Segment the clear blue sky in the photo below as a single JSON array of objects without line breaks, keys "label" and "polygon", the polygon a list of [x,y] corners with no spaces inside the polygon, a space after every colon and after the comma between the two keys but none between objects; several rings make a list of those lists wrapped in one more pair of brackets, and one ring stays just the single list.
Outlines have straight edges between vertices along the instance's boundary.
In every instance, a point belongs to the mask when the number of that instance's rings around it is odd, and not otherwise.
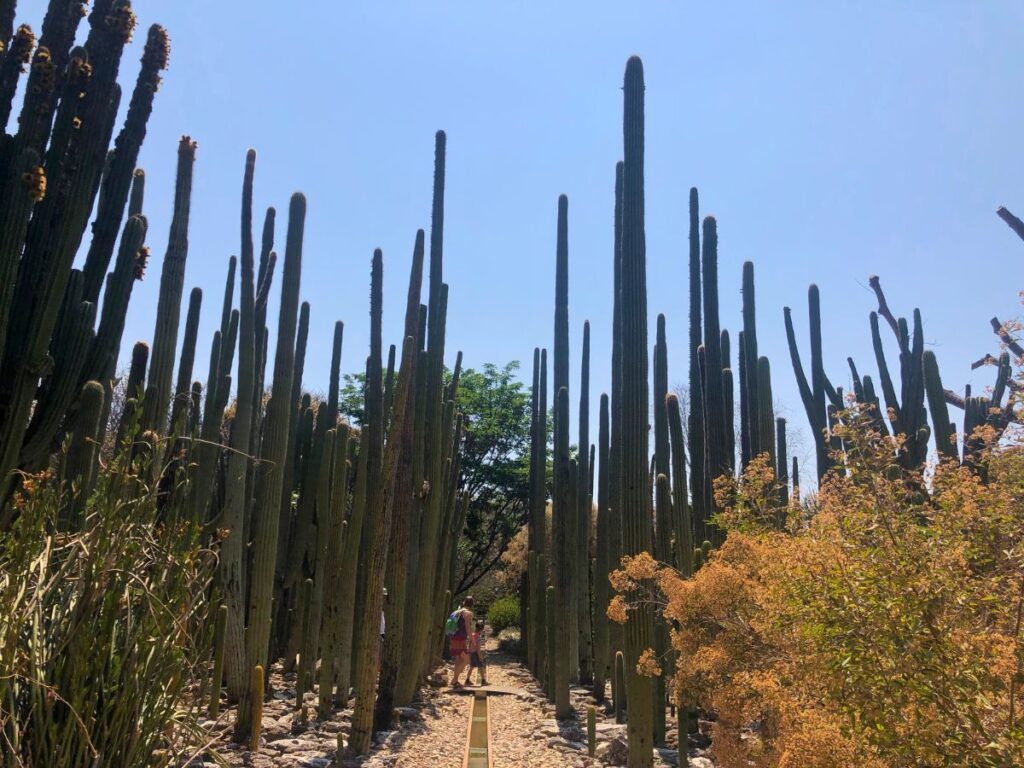
[{"label": "clear blue sky", "polygon": [[[140,24],[121,82],[133,82],[146,24],[159,21],[170,30],[173,51],[140,160],[148,175],[146,203],[154,258],[145,282],[135,288],[124,345],[151,337],[159,273],[169,220],[177,137],[185,132],[199,140],[186,286],[201,285],[205,297],[197,375],[203,375],[229,254],[237,252],[240,186],[245,150],[258,149],[257,204],[286,210],[289,193],[301,189],[309,197],[302,296],[313,304],[306,386],[326,388],[332,324],[345,320],[344,371],[362,370],[367,348],[368,268],[374,246],[385,251],[387,341],[399,340],[404,287],[415,229],[429,225],[433,133],[440,127],[449,133],[444,275],[450,286],[448,347],[465,351],[467,366],[521,359],[527,379],[533,346],[552,343],[556,197],[569,194],[573,377],[578,373],[579,336],[584,318],[593,322],[593,408],[609,380],[613,172],[621,153],[621,81],[627,56],[641,54],[646,72],[648,281],[652,331],[656,312],[668,315],[671,382],[685,381],[687,192],[693,184],[701,190],[702,212],[719,218],[722,323],[733,332],[739,329],[741,262],[756,262],[760,350],[771,357],[776,398],[793,429],[809,437],[785,345],[781,307],[792,305],[806,358],[806,288],[813,281],[822,289],[827,371],[837,383],[846,382],[846,355],[873,374],[867,315],[875,306],[865,278],[878,272],[898,315],[920,306],[947,385],[959,389],[970,379],[969,362],[997,348],[987,318],[1018,315],[1017,291],[1024,287],[1024,245],[993,215],[1001,203],[1024,216],[1024,102],[1019,98],[1024,56],[1020,41],[1024,8],[1019,2],[792,3],[562,2],[266,2],[136,1]],[[18,18],[38,27],[45,3],[22,1]],[[991,382],[991,369],[975,377],[976,387]]]}]

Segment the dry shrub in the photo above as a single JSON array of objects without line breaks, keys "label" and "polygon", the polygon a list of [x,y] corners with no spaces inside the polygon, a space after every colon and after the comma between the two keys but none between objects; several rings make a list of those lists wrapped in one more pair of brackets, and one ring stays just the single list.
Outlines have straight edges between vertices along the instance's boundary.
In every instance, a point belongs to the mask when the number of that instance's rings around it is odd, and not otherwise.
[{"label": "dry shrub", "polygon": [[905,768],[952,766],[987,768],[1024,764],[1021,619],[1024,608],[1024,448],[1006,445],[987,454],[988,483],[955,464],[939,466],[927,486],[922,472],[899,467],[895,442],[872,431],[862,413],[847,413],[843,432],[846,466],[821,484],[815,517],[801,525],[790,510],[772,509],[774,495],[759,466],[727,492],[733,503],[722,516],[730,531],[724,544],[694,576],[688,579],[642,555],[629,561],[613,580],[621,598],[608,611],[613,618],[638,601],[656,601],[673,627],[672,644],[678,653],[675,698],[718,713],[713,748],[721,766]]}]

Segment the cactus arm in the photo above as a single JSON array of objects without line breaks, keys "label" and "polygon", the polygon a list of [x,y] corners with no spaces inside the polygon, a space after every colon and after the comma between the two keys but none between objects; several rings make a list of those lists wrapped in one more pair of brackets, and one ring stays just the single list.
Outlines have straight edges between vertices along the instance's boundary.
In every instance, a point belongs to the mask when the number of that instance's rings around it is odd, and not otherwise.
[{"label": "cactus arm", "polygon": [[1024,239],[1024,222],[1004,207],[1000,206],[996,211],[997,215],[1001,219],[1022,239]]}]

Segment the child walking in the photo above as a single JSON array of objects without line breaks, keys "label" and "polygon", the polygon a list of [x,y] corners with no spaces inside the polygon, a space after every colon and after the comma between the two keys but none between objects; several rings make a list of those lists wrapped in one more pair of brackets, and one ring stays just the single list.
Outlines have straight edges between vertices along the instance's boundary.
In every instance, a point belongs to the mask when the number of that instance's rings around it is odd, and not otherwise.
[{"label": "child walking", "polygon": [[478,670],[479,685],[486,686],[486,659],[485,650],[486,636],[484,620],[478,619],[475,623],[475,630],[471,635],[468,645],[470,653],[470,662],[466,678],[465,685],[469,686],[474,668]]}]

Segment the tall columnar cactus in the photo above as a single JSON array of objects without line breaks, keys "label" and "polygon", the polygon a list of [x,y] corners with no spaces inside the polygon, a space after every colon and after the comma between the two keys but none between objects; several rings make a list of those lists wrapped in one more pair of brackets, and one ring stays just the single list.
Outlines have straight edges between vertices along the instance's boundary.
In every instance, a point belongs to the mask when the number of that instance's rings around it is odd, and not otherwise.
[{"label": "tall columnar cactus", "polygon": [[[668,416],[665,404],[668,391],[668,355],[664,314],[657,316],[653,366],[654,435],[655,441],[654,465],[655,487],[655,537],[654,556],[660,561],[668,563],[672,560],[671,546],[673,513],[669,479],[671,463],[670,457]],[[665,741],[665,681],[672,673],[670,662],[666,667],[666,674],[659,677],[655,683],[655,703],[654,712],[655,742],[661,744]],[[659,658],[666,659],[670,646],[668,628],[664,621],[657,621],[655,627],[655,651]]]},{"label": "tall columnar cactus", "polygon": [[128,376],[125,389],[125,401],[118,428],[115,445],[115,454],[119,453],[121,448],[135,426],[138,415],[137,406],[142,396],[149,353],[149,347],[146,342],[138,341],[133,346]]},{"label": "tall columnar cactus", "polygon": [[753,262],[745,261],[742,268],[742,304],[743,330],[740,335],[739,350],[740,380],[741,425],[742,445],[741,454],[744,458],[742,466],[768,449],[764,442],[764,436],[758,426],[761,422],[759,411],[757,362],[759,357],[757,340],[754,274]]},{"label": "tall columnar cactus", "polygon": [[188,412],[191,404],[190,389],[198,334],[198,330],[202,301],[202,290],[195,286],[190,293],[186,314],[184,334],[178,366],[178,372],[171,409],[170,430],[172,434],[181,434],[187,431]]},{"label": "tall columnar cactus", "polygon": [[[536,415],[537,429],[535,448],[535,462],[537,466],[535,480],[532,515],[536,521],[537,535],[537,550],[542,557],[538,557],[538,584],[535,593],[535,598],[538,603],[544,604],[549,575],[550,555],[548,548],[548,534],[546,514],[548,493],[547,473],[548,465],[548,382],[547,349],[540,349],[539,390]],[[544,625],[540,618],[547,615],[545,609],[539,611],[534,620],[536,624],[535,637],[537,651],[536,670],[539,674],[543,674],[547,649]]]},{"label": "tall columnar cactus", "polygon": [[88,361],[82,373],[101,381],[112,378],[115,372],[117,357],[123,334],[127,309],[134,283],[143,277],[148,254],[143,245],[147,229],[146,219],[140,215],[132,215],[126,223],[122,235],[114,270],[108,275],[99,323]]},{"label": "tall columnar cactus", "polygon": [[63,529],[77,530],[83,525],[86,503],[91,491],[90,480],[97,451],[97,439],[102,425],[98,421],[103,410],[104,392],[102,385],[94,381],[83,385],[81,396],[81,414],[69,444],[62,469],[64,489],[64,503],[59,520]]},{"label": "tall columnar cactus", "polygon": [[959,457],[957,449],[955,427],[950,420],[945,394],[935,354],[932,350],[928,350],[923,353],[923,373],[929,409],[931,415],[936,449],[942,459],[958,461]]},{"label": "tall columnar cactus", "polygon": [[748,410],[751,404],[749,399],[746,395],[748,388],[747,384],[748,378],[747,370],[745,333],[741,330],[738,334],[737,344],[738,348],[738,384],[740,395],[740,464],[741,474],[751,460],[751,436]]},{"label": "tall columnar cactus", "polygon": [[[621,420],[619,413],[622,403],[622,314],[621,291],[622,255],[623,162],[616,163],[615,182],[613,236],[613,296],[611,381],[609,443],[609,514],[608,527],[610,539],[610,551],[609,556],[612,568],[617,568],[623,553],[622,536],[622,503],[623,483],[621,463]],[[610,653],[622,650],[624,646],[623,628],[616,622],[609,625],[609,643]]]},{"label": "tall columnar cactus", "polygon": [[[651,551],[652,544],[647,465],[648,449],[648,358],[645,233],[644,228],[644,80],[641,60],[635,56],[627,62],[624,83],[624,147],[621,290],[622,314],[622,404],[617,415],[621,418],[623,495],[622,508],[624,554],[633,555]],[[652,765],[654,693],[653,681],[637,673],[637,663],[641,654],[652,646],[654,638],[652,610],[650,604],[642,604],[631,612],[625,627],[625,637],[630,713],[628,728],[629,753],[628,766],[638,768]],[[717,342],[718,329],[714,328],[713,336]]]},{"label": "tall columnar cactus", "polygon": [[[295,693],[296,697],[296,709],[300,711],[303,706],[305,693],[311,687],[314,661],[303,654],[300,659],[297,674]],[[304,636],[312,631],[312,619],[311,614],[314,584],[312,579],[306,579],[303,583],[300,593],[299,601],[302,631]]]},{"label": "tall columnar cactus", "polygon": [[[58,428],[68,407],[80,392],[79,372],[94,340],[93,326],[96,308],[91,302],[83,301],[81,273],[75,270],[71,275],[49,353],[53,361],[53,370],[40,387],[31,420],[25,434],[20,463],[23,471],[34,472],[44,469],[51,453],[59,448]],[[106,423],[101,413],[99,422]]]},{"label": "tall columnar cactus", "polygon": [[443,380],[444,356],[444,335],[447,307],[447,292],[443,282],[443,239],[446,139],[444,131],[438,131],[435,136],[435,156],[429,252],[427,351],[428,356],[423,435],[416,438],[424,441],[424,477],[414,478],[414,483],[426,491],[420,528],[417,583],[411,600],[413,617],[408,638],[408,655],[411,662],[401,668],[396,686],[395,703],[399,706],[407,705],[411,700],[430,661],[431,618],[436,610],[435,583],[440,564],[437,557],[441,542],[443,519],[443,502],[440,491],[445,463],[443,458],[441,424],[444,417]]},{"label": "tall columnar cactus", "polygon": [[556,591],[554,585],[547,585],[545,592],[545,613],[549,620],[545,624],[546,662],[544,677],[544,686],[548,701],[554,704],[555,698],[555,671],[557,656],[556,622],[549,619],[556,615],[557,608]]},{"label": "tall columnar cactus", "polygon": [[[245,556],[248,542],[244,532],[251,502],[246,492],[250,459],[249,455],[251,420],[254,403],[252,382],[255,372],[256,338],[255,318],[254,251],[252,236],[252,200],[256,153],[251,149],[247,153],[243,181],[241,217],[240,301],[238,339],[238,384],[234,418],[224,478],[225,494],[221,515],[223,527],[230,532],[221,546],[219,565],[221,595],[228,613],[226,634],[227,656],[226,674],[229,694],[232,699],[240,697],[247,683],[249,667],[245,650]],[[203,483],[209,484],[212,478],[212,468],[201,465],[199,471]],[[200,446],[201,461],[212,462],[216,454],[211,450],[204,451]],[[233,269],[229,267],[229,285],[233,284]]]},{"label": "tall columnar cactus", "polygon": [[[412,473],[414,488],[414,499],[410,514],[409,545],[407,563],[407,584],[404,611],[404,626],[410,628],[415,619],[416,585],[419,579],[421,554],[419,546],[421,535],[426,493],[424,484],[426,459],[425,454],[425,440],[417,439],[414,446]],[[427,306],[422,303],[419,308],[418,333],[419,349],[416,373],[416,404],[413,429],[415,435],[422,435],[424,431],[427,406],[426,397],[427,377],[429,370],[429,358],[426,350]]]},{"label": "tall columnar cactus", "polygon": [[[281,546],[287,545],[288,553],[284,561],[283,585],[288,603],[294,607],[298,596],[297,586],[306,578],[313,578],[317,568],[316,562],[319,543],[327,541],[317,536],[317,516],[327,492],[321,487],[319,478],[326,474],[323,469],[325,459],[329,461],[326,449],[326,433],[336,425],[338,383],[335,377],[334,355],[332,355],[332,379],[329,385],[330,394],[327,402],[321,402],[311,440],[304,462],[299,488],[299,497],[295,518],[286,541],[282,528]],[[285,661],[290,663],[300,649],[302,633],[298,623],[292,621]],[[319,597],[317,587],[322,588],[322,581],[315,582],[311,605],[314,626],[319,626]],[[340,358],[340,337],[335,336],[337,354]],[[306,649],[310,653],[315,653],[315,649]]]},{"label": "tall columnar cactus", "polygon": [[[158,25],[152,25],[148,32],[139,72],[124,124],[115,142],[115,147],[108,167],[104,173],[99,193],[99,204],[92,229],[92,240],[86,257],[84,269],[85,282],[84,293],[86,300],[96,302],[114,249],[114,244],[129,196],[139,152],[146,133],[146,125],[152,110],[154,97],[160,84],[160,73],[167,67],[169,55],[169,40],[167,32]],[[132,204],[137,206],[137,201],[133,199]]]},{"label": "tall columnar cactus", "polygon": [[355,466],[355,479],[351,509],[345,536],[341,568],[341,581],[343,594],[340,603],[338,641],[338,652],[336,656],[337,676],[335,703],[343,708],[348,701],[352,670],[352,650],[354,633],[356,576],[359,559],[360,537],[366,514],[367,470],[368,451],[364,450],[365,424],[359,431],[358,449]]},{"label": "tall columnar cactus", "polygon": [[802,366],[796,341],[790,307],[784,307],[785,326],[791,359],[799,390],[815,442],[817,470],[819,480],[834,465],[829,453],[827,412],[826,407],[826,379],[823,366],[820,303],[820,297],[818,287],[812,284],[808,290],[809,322],[811,342],[811,379],[810,384]]},{"label": "tall columnar cactus", "polygon": [[[249,604],[249,622],[246,632],[246,651],[251,666],[266,665],[271,628],[271,605],[278,538],[282,468],[286,455],[289,427],[293,410],[290,403],[279,396],[272,399],[268,406],[255,497],[255,534]],[[295,333],[296,329],[306,202],[301,192],[291,196],[274,371],[274,391],[280,393],[290,392],[293,373]],[[235,730],[237,742],[245,738],[253,708],[254,692],[250,686],[241,696]]]},{"label": "tall columnar cactus", "polygon": [[770,364],[767,357],[763,356],[758,358],[756,369],[757,391],[756,389],[757,403],[756,409],[758,440],[759,446],[763,446],[761,453],[768,454],[769,466],[774,466],[776,457],[775,421],[771,379]]},{"label": "tall columnar cactus", "polygon": [[[538,602],[534,598],[534,594],[538,581],[537,564],[538,552],[527,549],[527,568],[521,583],[520,600],[520,625],[522,634],[528,637],[525,643],[527,668],[539,679],[536,670],[537,651],[534,638],[536,627],[535,618],[539,612]],[[525,611],[522,604],[524,597],[527,602]]]},{"label": "tall columnar cactus", "polygon": [[[254,369],[252,426],[250,430],[250,455],[255,456],[259,455],[261,448],[262,425],[264,413],[263,400],[265,389],[266,365],[268,354],[268,331],[266,325],[266,318],[269,294],[278,255],[273,251],[276,221],[276,209],[270,206],[265,213],[261,236],[261,245],[259,261],[256,275],[255,316],[255,362]],[[250,496],[254,493],[256,469],[251,465],[247,478],[247,486]]]},{"label": "tall columnar cactus", "polygon": [[[578,621],[575,566],[577,514],[569,495],[569,418],[568,403],[569,369],[568,270],[568,198],[560,194],[557,207],[553,380],[555,396],[554,431],[555,436],[553,478],[553,524],[556,537],[556,550],[559,554],[554,562],[556,591],[559,602],[558,609],[568,632],[559,634],[558,663],[556,667],[556,705],[564,698],[564,706],[568,707],[568,682],[576,679],[578,672]],[[567,665],[564,696],[562,690],[561,662]],[[566,391],[566,408],[559,411],[562,388]],[[566,645],[562,646],[563,637]]]},{"label": "tall columnar cactus", "polygon": [[594,669],[592,690],[595,700],[604,701],[606,684],[611,674],[611,665],[609,623],[606,612],[611,596],[608,575],[614,568],[612,557],[612,537],[609,492],[610,463],[609,456],[609,399],[607,394],[601,394],[599,408],[597,505],[596,532],[596,558],[593,581],[594,587],[593,609],[594,632]]},{"label": "tall columnar cactus", "polygon": [[734,409],[734,384],[733,373],[729,363],[731,351],[729,331],[724,328],[720,334],[720,347],[723,364],[722,376],[722,398],[725,426],[724,433],[725,439],[724,454],[727,475],[733,475],[735,468],[736,438],[734,426],[735,422]]},{"label": "tall columnar cactus", "polygon": [[727,432],[733,435],[733,424],[726,424],[726,407],[723,385],[723,373],[724,363],[721,346],[721,331],[719,323],[717,223],[714,217],[708,216],[703,220],[701,254],[704,313],[704,388],[703,392],[706,472],[705,483],[706,506],[703,524],[703,536],[716,541],[721,536],[710,522],[710,516],[714,510],[713,487],[715,479],[730,472],[727,450],[728,440]]},{"label": "tall columnar cactus", "polygon": [[614,710],[616,723],[622,724],[626,722],[626,676],[624,656],[622,651],[615,652],[614,665]]},{"label": "tall columnar cactus", "polygon": [[544,535],[543,508],[539,503],[540,489],[538,478],[542,470],[539,465],[540,451],[537,444],[539,433],[538,419],[540,360],[540,349],[535,346],[534,351],[532,371],[530,439],[528,487],[528,572],[524,581],[525,591],[525,600],[521,599],[521,611],[533,609],[528,621],[520,623],[524,631],[528,667],[536,674],[536,665],[537,651],[536,636],[537,630],[536,617],[539,612],[535,595],[537,578],[536,571],[536,556],[542,551],[538,546],[539,539]]},{"label": "tall columnar cactus", "polygon": [[[315,551],[311,557],[314,585],[311,606],[311,619],[312,631],[305,635],[300,652],[310,658],[317,658],[321,647],[321,629],[326,586],[328,578],[328,570],[336,560],[327,560],[327,554],[334,531],[341,522],[341,518],[335,518],[335,509],[333,504],[332,465],[335,448],[325,441],[320,462],[320,470],[317,485],[315,531]],[[344,331],[344,324],[337,320],[334,329],[327,402],[321,405],[321,416],[326,422],[329,434],[331,430],[337,430],[337,421],[340,385],[340,370]]]},{"label": "tall columnar cactus", "polygon": [[[83,7],[79,2],[53,8],[44,23],[40,44],[33,56],[16,134],[4,137],[6,149],[0,163],[0,313],[0,496],[5,499],[18,479],[10,473],[22,462],[19,456],[40,383],[48,368],[48,352],[77,254],[95,201],[120,100],[117,78],[122,52],[134,26],[134,16],[126,0],[105,0],[95,3],[85,46],[72,48]],[[7,60],[19,71],[31,48],[31,32],[20,30]],[[4,113],[9,115],[17,72],[6,72],[1,87]],[[160,45],[161,61],[154,62],[159,70],[166,61],[166,49]],[[121,24],[107,24],[107,16],[114,13]],[[123,208],[111,226],[116,236]],[[10,513],[0,518],[0,528],[10,523]],[[153,46],[147,46],[147,55],[154,60]],[[164,37],[162,30],[154,30],[154,37]],[[83,290],[82,301],[92,302]]]},{"label": "tall columnar cactus", "polygon": [[686,450],[680,405],[675,392],[666,395],[665,404],[669,424],[672,458],[673,525],[674,535],[676,567],[684,576],[692,575],[693,527],[691,508],[688,502],[686,474]]},{"label": "tall columnar cactus", "polygon": [[[230,369],[233,362],[233,351],[239,332],[241,313],[236,310],[230,312],[228,319],[221,330],[215,331],[211,346],[204,409],[199,443],[194,449],[194,459],[196,466],[189,485],[187,504],[190,517],[194,520],[208,522],[211,498],[214,488],[214,479],[220,458],[221,429],[227,397],[231,387]],[[238,679],[243,686],[249,672],[247,668],[240,671]],[[223,352],[230,347],[231,355],[225,360]],[[233,270],[229,267],[229,279],[233,284]]]},{"label": "tall columnar cactus", "polygon": [[[364,610],[354,632],[353,653],[358,660],[354,675],[356,695],[348,752],[354,756],[365,754],[369,750],[375,689],[379,669],[380,649],[379,624],[375,620],[381,612],[383,583],[394,506],[391,483],[385,488],[385,477],[392,478],[398,467],[399,454],[393,441],[389,441],[386,458],[384,451],[384,430],[381,329],[382,325],[383,253],[378,249],[374,252],[371,271],[371,319],[369,373],[367,381],[365,442],[364,448],[367,452],[366,475],[366,506],[377,533],[367,554]],[[407,337],[403,345],[403,365],[412,370],[416,339]]]},{"label": "tall columnar cactus", "polygon": [[415,483],[413,468],[417,448],[415,431],[418,401],[425,394],[417,390],[419,354],[419,312],[424,260],[424,230],[418,230],[415,237],[407,298],[402,362],[394,392],[385,463],[385,516],[390,532],[390,542],[388,551],[386,624],[388,628],[381,653],[380,674],[373,724],[377,730],[385,730],[391,723],[400,665],[410,662],[403,652],[406,640],[405,623],[405,605],[408,586],[406,565],[411,547],[418,545],[410,539],[411,521],[415,504]]},{"label": "tall columnar cactus", "polygon": [[886,408],[893,433],[904,436],[899,456],[900,464],[907,469],[921,467],[927,456],[927,446],[930,436],[925,407],[924,346],[922,322],[919,310],[915,309],[913,319],[914,324],[912,340],[905,319],[899,318],[896,333],[900,354],[900,392],[898,396],[886,361],[879,326],[878,313],[872,312],[870,318],[872,341]]},{"label": "tall columnar cactus", "polygon": [[706,441],[704,414],[704,386],[699,363],[699,350],[703,343],[703,327],[701,261],[701,239],[698,190],[691,187],[689,195],[689,318],[688,425],[688,430],[691,465],[690,478],[690,492],[693,508],[694,538],[704,539],[704,520],[709,516],[708,504],[710,496],[707,488]]},{"label": "tall columnar cactus", "polygon": [[779,485],[780,503],[782,507],[788,507],[790,498],[789,491],[789,463],[786,428],[786,419],[782,417],[776,417],[776,436],[777,444],[775,468],[776,479]]},{"label": "tall columnar cactus", "polygon": [[592,516],[592,504],[589,490],[591,483],[590,463],[587,459],[587,451],[590,446],[589,427],[590,347],[590,323],[586,320],[583,330],[579,416],[578,424],[579,430],[578,450],[580,455],[578,464],[576,550],[576,600],[577,604],[579,677],[581,683],[586,684],[592,680],[592,638],[590,572],[590,547]]},{"label": "tall columnar cactus", "polygon": [[[295,497],[299,492],[302,479],[301,462],[308,458],[308,451],[303,451],[298,443],[302,417],[306,406],[300,404],[303,398],[302,387],[310,320],[310,306],[308,302],[301,302],[295,343],[294,368],[289,401],[293,409],[298,409],[291,423],[286,454],[289,458],[283,469],[279,530],[280,542],[277,552],[275,591],[275,606],[285,607],[288,603],[285,587],[286,569],[290,567],[293,575],[298,565],[294,562],[289,563],[289,556],[293,554],[288,544],[291,540],[295,509]],[[283,655],[284,651],[280,647],[281,637],[287,626],[284,621],[285,611],[278,609],[275,624],[278,632],[275,636],[277,650]],[[289,668],[293,660],[286,658],[285,663]]]},{"label": "tall columnar cactus", "polygon": [[163,262],[147,389],[153,391],[152,397],[147,396],[144,406],[143,426],[163,433],[167,428],[167,413],[171,395],[171,383],[177,346],[179,319],[186,261],[188,254],[188,234],[193,170],[197,143],[188,137],[183,137],[179,143],[174,209],[166,251]]},{"label": "tall columnar cactus", "polygon": [[329,527],[329,539],[325,562],[329,564],[324,594],[320,633],[322,644],[318,691],[318,717],[323,720],[329,715],[333,701],[333,688],[337,675],[337,660],[340,637],[340,617],[344,591],[340,582],[342,570],[339,562],[343,552],[347,523],[344,519],[348,502],[348,482],[351,469],[349,436],[350,432],[348,424],[340,424],[337,428],[333,450],[331,480],[331,520],[336,524]]},{"label": "tall columnar cactus", "polygon": [[571,667],[575,666],[570,639],[573,628],[569,620],[572,610],[572,592],[574,588],[571,577],[575,553],[571,538],[572,532],[570,522],[575,521],[575,515],[568,515],[566,511],[571,508],[572,477],[568,449],[568,390],[564,386],[557,391],[554,416],[555,432],[555,459],[553,504],[554,568],[556,595],[556,613],[548,615],[561,617],[556,623],[555,633],[556,647],[553,659],[553,691],[557,717],[566,718],[572,713],[569,691]]},{"label": "tall columnar cactus", "polygon": [[224,673],[226,630],[226,625],[228,609],[226,605],[220,605],[217,610],[214,625],[213,658],[210,699],[207,710],[207,717],[215,721],[219,717],[221,693]]}]

